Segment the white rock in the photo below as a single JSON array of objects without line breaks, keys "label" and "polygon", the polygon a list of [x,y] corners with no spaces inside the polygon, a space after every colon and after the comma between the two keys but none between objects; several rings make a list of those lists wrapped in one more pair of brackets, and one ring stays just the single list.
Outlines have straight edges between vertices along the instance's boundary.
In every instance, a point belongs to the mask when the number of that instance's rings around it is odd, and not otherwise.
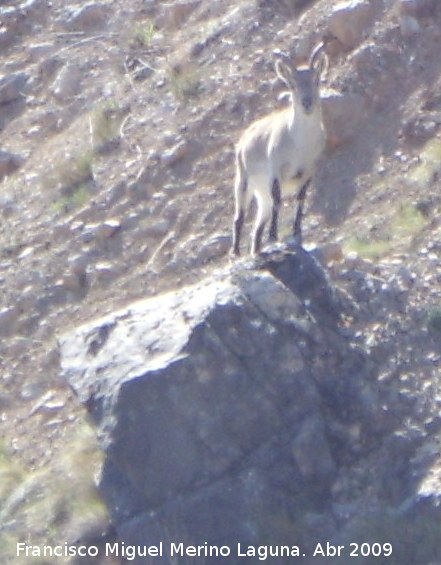
[{"label": "white rock", "polygon": [[46,43],[41,43],[31,44],[28,48],[29,53],[31,58],[33,62],[37,62],[44,58],[48,57],[54,50],[54,44],[49,42],[44,42]]},{"label": "white rock", "polygon": [[161,7],[162,9],[158,17],[158,21],[159,25],[169,27],[175,29],[180,28],[196,8],[201,4],[201,0],[179,0],[181,1],[169,2],[163,2]]},{"label": "white rock", "polygon": [[12,307],[7,307],[0,310],[0,335],[4,336],[12,334],[14,329],[14,325],[17,321],[19,314],[16,308]]},{"label": "white rock", "polygon": [[96,239],[101,241],[105,241],[111,237],[121,228],[121,222],[117,219],[110,219],[101,223],[93,224],[89,224],[84,227],[84,231],[82,235],[82,239],[87,242]]},{"label": "white rock", "polygon": [[84,286],[85,278],[72,273],[67,273],[56,283],[63,289],[69,292],[76,292]]},{"label": "white rock", "polygon": [[20,294],[18,302],[19,307],[22,311],[26,312],[30,312],[36,309],[37,302],[38,298],[38,292],[34,285],[27,285]]},{"label": "white rock", "polygon": [[215,234],[202,244],[200,250],[198,258],[204,263],[212,260],[218,258],[227,254],[230,248],[231,244],[231,239],[229,235],[223,234]]},{"label": "white rock", "polygon": [[16,359],[21,357],[27,353],[31,348],[33,344],[32,340],[27,338],[21,337],[16,337],[10,341],[7,345],[7,352],[9,356]]},{"label": "white rock", "polygon": [[86,30],[101,27],[106,24],[111,14],[110,7],[108,4],[100,3],[90,3],[73,10],[68,18],[63,24],[70,29],[81,30]]},{"label": "white rock", "polygon": [[106,283],[110,282],[116,278],[118,274],[116,267],[112,263],[108,262],[98,262],[95,267],[95,275],[97,283]]},{"label": "white rock", "polygon": [[337,4],[330,16],[329,23],[330,32],[349,50],[353,49],[363,40],[374,14],[374,7],[369,0],[349,0],[349,1]]},{"label": "white rock", "polygon": [[86,272],[89,262],[89,257],[85,254],[77,255],[70,257],[68,261],[71,273],[78,276],[83,276]]},{"label": "white rock", "polygon": [[407,38],[417,34],[421,31],[421,27],[416,18],[412,16],[408,15],[400,15],[400,30],[403,37]]},{"label": "white rock", "polygon": [[169,219],[161,218],[148,225],[146,229],[142,232],[147,236],[162,236],[168,233],[172,228],[174,222]]},{"label": "white rock", "polygon": [[183,140],[177,144],[169,150],[164,153],[161,157],[162,163],[167,166],[172,166],[182,159],[187,155],[189,148],[189,144],[184,140]]},{"label": "white rock", "polygon": [[81,91],[81,85],[82,73],[80,69],[76,64],[72,63],[65,66],[61,69],[54,81],[51,90],[55,97],[61,100],[73,97]]}]

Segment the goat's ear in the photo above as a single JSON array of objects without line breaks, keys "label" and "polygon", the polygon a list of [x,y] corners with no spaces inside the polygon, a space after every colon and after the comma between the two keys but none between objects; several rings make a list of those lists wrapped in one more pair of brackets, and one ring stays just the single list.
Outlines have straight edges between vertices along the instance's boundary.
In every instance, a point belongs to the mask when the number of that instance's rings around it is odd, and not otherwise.
[{"label": "goat's ear", "polygon": [[275,65],[275,70],[278,77],[288,88],[292,89],[292,73],[290,68],[284,62],[277,58]]}]

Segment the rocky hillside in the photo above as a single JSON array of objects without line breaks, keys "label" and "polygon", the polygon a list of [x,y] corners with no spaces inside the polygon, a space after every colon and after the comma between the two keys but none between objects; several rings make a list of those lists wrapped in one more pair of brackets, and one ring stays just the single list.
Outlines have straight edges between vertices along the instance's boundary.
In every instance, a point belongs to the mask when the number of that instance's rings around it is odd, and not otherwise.
[{"label": "rocky hillside", "polygon": [[[441,7],[436,0],[354,0],[345,4],[323,0],[215,0],[98,2],[89,4],[44,0],[0,1],[0,127],[2,134],[0,151],[0,275],[2,286],[0,313],[0,408],[3,443],[0,452],[1,548],[12,564],[29,562],[14,555],[16,542],[78,540],[85,532],[106,531],[110,517],[93,484],[102,458],[78,402],[60,378],[58,337],[81,324],[141,299],[200,280],[227,264],[232,213],[233,147],[240,132],[251,120],[285,104],[277,101],[281,88],[273,73],[274,54],[281,50],[301,61],[318,41],[325,39],[330,66],[322,89],[329,144],[309,198],[304,242],[325,265],[332,282],[354,306],[342,325],[378,368],[378,379],[398,404],[389,425],[400,464],[413,459],[422,494],[438,496],[439,365],[441,325],[439,183],[441,164],[441,58]],[[283,210],[284,226],[289,226],[291,204]],[[403,468],[391,469],[389,486],[393,495],[393,479]]]}]

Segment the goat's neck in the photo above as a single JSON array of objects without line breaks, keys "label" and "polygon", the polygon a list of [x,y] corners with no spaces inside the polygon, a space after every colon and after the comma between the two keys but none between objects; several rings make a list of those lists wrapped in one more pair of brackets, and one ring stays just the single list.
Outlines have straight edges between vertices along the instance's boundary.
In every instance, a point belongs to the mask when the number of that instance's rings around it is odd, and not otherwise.
[{"label": "goat's neck", "polygon": [[302,107],[300,103],[292,103],[291,109],[290,124],[291,128],[305,127],[306,128],[314,126],[322,123],[322,111],[321,104],[319,101],[315,106],[313,111],[308,114],[304,112]]}]

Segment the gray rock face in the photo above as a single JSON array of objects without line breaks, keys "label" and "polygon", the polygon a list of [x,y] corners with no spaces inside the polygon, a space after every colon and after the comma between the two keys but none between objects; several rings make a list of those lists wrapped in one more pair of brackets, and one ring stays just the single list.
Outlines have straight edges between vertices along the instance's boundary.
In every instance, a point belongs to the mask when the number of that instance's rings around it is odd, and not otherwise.
[{"label": "gray rock face", "polygon": [[23,159],[19,156],[6,151],[0,149],[0,180],[14,172],[20,166],[23,161]]},{"label": "gray rock face", "polygon": [[0,104],[4,104],[15,100],[21,96],[24,92],[25,87],[29,77],[26,73],[19,72],[8,75],[0,76]]},{"label": "gray rock face", "polygon": [[356,135],[357,127],[363,118],[366,105],[364,98],[360,95],[352,93],[343,93],[330,89],[326,89],[322,95],[323,117],[329,145],[334,148],[348,141]]},{"label": "gray rock face", "polygon": [[422,17],[433,17],[435,13],[439,3],[435,0],[399,0],[398,7],[400,14],[415,17],[417,18]]},{"label": "gray rock face", "polygon": [[[169,540],[195,544],[205,541],[232,546],[237,542],[256,543],[263,539],[278,539],[291,544],[299,531],[305,544],[308,539],[307,517],[322,506],[334,480],[339,458],[339,440],[333,431],[355,426],[359,431],[359,441],[377,425],[375,394],[368,384],[366,359],[338,333],[338,305],[320,267],[304,250],[287,253],[273,253],[261,259],[257,269],[240,263],[199,284],[139,302],[124,310],[88,324],[60,338],[63,374],[95,420],[106,461],[100,486],[112,510],[120,541],[147,545]],[[149,558],[140,558],[133,563],[147,563]]]}]

